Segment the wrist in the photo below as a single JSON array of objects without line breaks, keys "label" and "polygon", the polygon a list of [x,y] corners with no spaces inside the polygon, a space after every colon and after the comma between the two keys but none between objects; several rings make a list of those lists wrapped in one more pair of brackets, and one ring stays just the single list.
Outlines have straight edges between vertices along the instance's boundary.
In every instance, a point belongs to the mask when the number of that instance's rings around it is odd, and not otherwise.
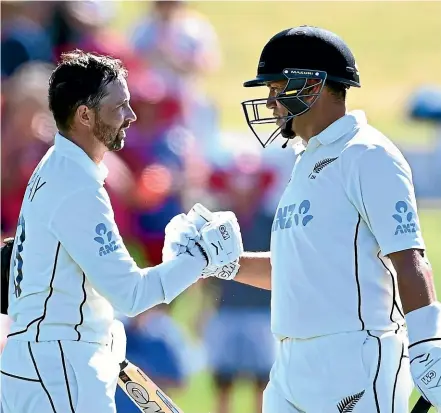
[{"label": "wrist", "polygon": [[408,313],[405,316],[408,331],[409,341],[409,347],[410,347],[424,341],[429,341],[435,338],[441,338],[441,303],[437,301]]},{"label": "wrist", "polygon": [[154,267],[154,271],[158,273],[160,278],[164,294],[164,303],[168,304],[175,298],[183,292],[200,278],[202,271],[206,267],[206,263],[201,253],[200,256],[192,256],[186,253],[178,256],[170,261],[164,262]]},{"label": "wrist", "polygon": [[213,277],[225,280],[233,280],[237,274],[239,270],[240,266],[238,260],[237,260],[225,265],[220,267],[210,266],[210,265],[205,268],[202,273],[202,278]]}]

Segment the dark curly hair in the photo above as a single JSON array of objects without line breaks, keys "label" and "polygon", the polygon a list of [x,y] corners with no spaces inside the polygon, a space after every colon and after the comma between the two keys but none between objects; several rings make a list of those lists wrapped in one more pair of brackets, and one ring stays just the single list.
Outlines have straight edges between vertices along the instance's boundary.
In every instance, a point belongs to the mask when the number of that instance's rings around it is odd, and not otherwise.
[{"label": "dark curly hair", "polygon": [[126,78],[128,73],[121,61],[112,57],[89,53],[76,49],[76,50],[62,54],[60,62],[52,74],[49,80],[49,108],[53,115],[57,126],[60,131],[67,131],[70,129],[72,120],[76,110],[81,105],[85,105],[90,108],[99,108],[99,103],[106,94],[106,85],[117,79],[120,76]]}]

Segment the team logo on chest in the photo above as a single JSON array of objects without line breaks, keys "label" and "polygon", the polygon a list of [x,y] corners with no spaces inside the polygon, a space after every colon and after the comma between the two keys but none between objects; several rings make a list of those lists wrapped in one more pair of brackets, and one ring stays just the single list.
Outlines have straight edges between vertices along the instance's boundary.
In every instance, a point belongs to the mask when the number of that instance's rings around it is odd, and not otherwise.
[{"label": "team logo on chest", "polygon": [[337,159],[339,158],[337,157],[333,158],[326,158],[316,163],[314,167],[312,172],[309,174],[308,178],[311,179],[316,179],[316,175],[320,173],[325,167],[329,165]]},{"label": "team logo on chest", "polygon": [[278,208],[273,224],[272,228],[272,232],[288,229],[294,226],[296,227],[301,226],[305,227],[313,218],[313,215],[309,214],[308,213],[311,207],[310,200],[304,200],[297,207],[297,204],[292,204],[282,207]]}]

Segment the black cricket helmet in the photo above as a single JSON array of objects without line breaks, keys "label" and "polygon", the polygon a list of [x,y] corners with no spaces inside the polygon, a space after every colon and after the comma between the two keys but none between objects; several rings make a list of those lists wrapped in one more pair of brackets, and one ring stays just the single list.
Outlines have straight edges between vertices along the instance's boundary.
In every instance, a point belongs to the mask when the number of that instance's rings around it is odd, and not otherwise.
[{"label": "black cricket helmet", "polygon": [[274,98],[289,111],[288,116],[283,118],[283,124],[272,131],[268,138],[261,138],[254,128],[258,125],[276,123],[279,118],[264,115],[269,110],[266,106],[268,98],[254,99],[241,102],[248,125],[263,147],[269,145],[280,134],[287,139],[292,139],[296,136],[292,128],[293,118],[307,112],[316,101],[327,81],[337,82],[347,88],[352,87],[360,87],[360,82],[358,70],[353,54],[343,40],[335,34],[324,29],[310,26],[301,26],[282,31],[271,38],[265,46],[260,57],[256,77],[244,83],[244,87],[264,86],[269,82],[288,80],[284,89]]}]

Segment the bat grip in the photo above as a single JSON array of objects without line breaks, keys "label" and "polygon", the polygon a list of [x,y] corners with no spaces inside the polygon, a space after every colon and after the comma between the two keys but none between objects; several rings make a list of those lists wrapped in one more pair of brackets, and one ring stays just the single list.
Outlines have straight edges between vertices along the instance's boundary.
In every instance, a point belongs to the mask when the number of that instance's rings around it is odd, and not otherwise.
[{"label": "bat grip", "polygon": [[120,372],[121,371],[127,367],[128,365],[128,361],[126,358],[125,360],[119,363],[120,368]]},{"label": "bat grip", "polygon": [[428,401],[421,396],[415,405],[411,412],[412,413],[425,413],[429,412],[429,411],[432,406]]}]

